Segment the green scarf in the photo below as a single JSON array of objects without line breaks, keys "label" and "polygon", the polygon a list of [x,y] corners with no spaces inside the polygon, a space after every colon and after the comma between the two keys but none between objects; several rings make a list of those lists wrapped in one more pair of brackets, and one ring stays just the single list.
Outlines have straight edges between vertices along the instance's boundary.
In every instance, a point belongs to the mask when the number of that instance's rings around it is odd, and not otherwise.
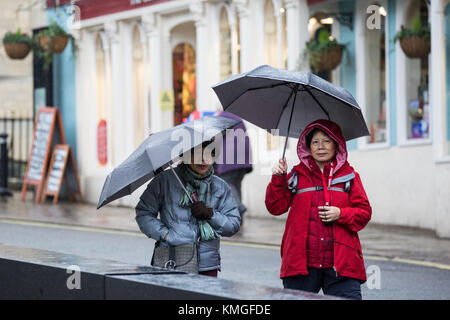
[{"label": "green scarf", "polygon": [[[195,192],[198,201],[203,201],[209,209],[211,206],[211,191],[210,185],[212,180],[213,170],[212,165],[204,175],[201,175],[192,170],[187,164],[183,163],[180,166],[180,174],[185,183],[185,188],[194,201],[193,193]],[[218,236],[216,232],[206,220],[199,220],[198,223],[201,240],[210,240],[218,238]],[[182,207],[187,208],[191,206],[191,201],[186,193],[184,191],[178,204]]]}]

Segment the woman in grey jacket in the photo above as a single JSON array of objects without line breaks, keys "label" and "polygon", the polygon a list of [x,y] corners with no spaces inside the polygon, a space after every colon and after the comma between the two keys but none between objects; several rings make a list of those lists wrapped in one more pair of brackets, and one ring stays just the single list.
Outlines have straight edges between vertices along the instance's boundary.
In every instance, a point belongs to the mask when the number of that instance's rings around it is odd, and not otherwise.
[{"label": "woman in grey jacket", "polygon": [[[213,174],[212,157],[205,157],[203,150],[207,146],[205,142],[202,146],[202,162],[197,164],[193,161],[187,163],[183,162],[174,169],[178,176],[182,179],[187,190],[192,198],[197,199],[193,204],[171,170],[167,170],[159,174],[148,184],[147,188],[141,196],[140,201],[136,207],[136,220],[141,231],[149,237],[159,241],[161,246],[176,246],[194,242],[200,238],[198,253],[199,257],[199,273],[212,276],[217,276],[217,272],[220,268],[220,236],[231,236],[238,232],[240,227],[240,215],[230,189],[226,182]],[[194,159],[192,151],[190,159]]]}]

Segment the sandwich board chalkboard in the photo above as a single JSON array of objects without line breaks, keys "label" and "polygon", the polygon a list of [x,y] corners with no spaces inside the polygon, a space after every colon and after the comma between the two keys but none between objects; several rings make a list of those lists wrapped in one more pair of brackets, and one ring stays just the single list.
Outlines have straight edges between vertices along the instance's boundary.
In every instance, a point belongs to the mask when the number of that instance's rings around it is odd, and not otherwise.
[{"label": "sandwich board chalkboard", "polygon": [[47,168],[49,155],[52,145],[61,144],[65,144],[66,143],[60,114],[57,108],[51,107],[44,107],[38,109],[36,116],[33,137],[22,189],[21,199],[24,201],[28,185],[33,185],[37,187],[35,198],[36,203],[40,202],[43,183]]},{"label": "sandwich board chalkboard", "polygon": [[68,188],[69,197],[73,202],[75,199],[74,195],[78,195],[80,200],[82,201],[81,191],[80,190],[79,179],[72,151],[69,145],[62,144],[60,145],[55,145],[50,162],[48,173],[45,181],[42,201],[46,200],[47,196],[53,196],[53,203],[56,204],[59,196],[63,180]]}]

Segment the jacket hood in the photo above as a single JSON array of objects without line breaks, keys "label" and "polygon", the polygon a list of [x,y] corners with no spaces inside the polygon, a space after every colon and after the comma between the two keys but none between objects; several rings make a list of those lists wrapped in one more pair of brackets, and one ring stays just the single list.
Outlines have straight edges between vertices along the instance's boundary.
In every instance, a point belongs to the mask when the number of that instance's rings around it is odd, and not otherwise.
[{"label": "jacket hood", "polygon": [[336,166],[335,171],[338,171],[347,161],[347,157],[348,155],[346,146],[346,142],[343,136],[341,128],[334,122],[329,120],[321,119],[313,122],[306,126],[306,127],[302,132],[298,140],[297,149],[297,153],[301,163],[303,163],[307,168],[311,169],[308,159],[311,155],[309,147],[306,143],[306,137],[313,129],[317,128],[321,130],[331,137],[338,145],[338,149],[335,157],[336,161]]}]

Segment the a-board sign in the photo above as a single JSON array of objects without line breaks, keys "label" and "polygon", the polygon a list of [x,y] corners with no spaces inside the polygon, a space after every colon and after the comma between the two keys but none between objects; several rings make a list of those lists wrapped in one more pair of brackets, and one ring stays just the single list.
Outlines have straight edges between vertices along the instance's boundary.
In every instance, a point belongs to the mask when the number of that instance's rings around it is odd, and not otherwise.
[{"label": "a-board sign", "polygon": [[50,162],[48,173],[45,182],[43,194],[43,200],[44,202],[47,196],[53,196],[53,203],[57,203],[61,188],[64,182],[68,189],[69,196],[71,200],[75,200],[74,194],[79,196],[80,200],[82,200],[77,170],[72,151],[69,145],[64,144],[62,145],[55,145]]},{"label": "a-board sign", "polygon": [[66,144],[65,139],[62,122],[58,109],[53,107],[45,107],[43,108],[39,108],[36,115],[33,137],[23,184],[21,199],[24,201],[28,185],[32,185],[37,186],[35,200],[36,204],[40,202],[42,188],[48,164],[49,154],[53,145],[60,144]]}]

